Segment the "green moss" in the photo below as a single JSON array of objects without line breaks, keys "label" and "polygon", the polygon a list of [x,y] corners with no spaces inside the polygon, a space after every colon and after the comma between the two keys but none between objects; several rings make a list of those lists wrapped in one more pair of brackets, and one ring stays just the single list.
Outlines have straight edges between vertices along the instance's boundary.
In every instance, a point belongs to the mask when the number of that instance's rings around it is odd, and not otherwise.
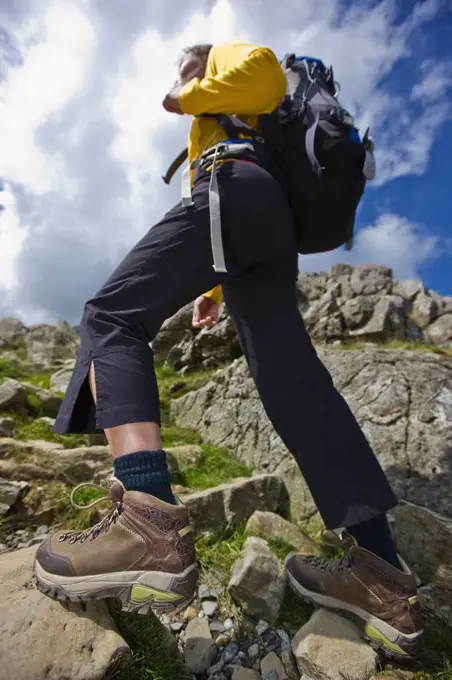
[{"label": "green moss", "polygon": [[217,486],[217,485],[228,482],[238,477],[250,477],[252,473],[251,470],[232,457],[230,453],[223,449],[208,445],[202,445],[204,456],[198,467],[192,468],[186,468],[181,465],[181,471],[184,478],[184,484],[191,489],[201,490]]},{"label": "green moss", "polygon": [[197,560],[201,575],[214,571],[218,576],[224,585],[227,585],[234,562],[240,557],[246,538],[243,527],[233,533],[226,534],[220,538],[213,538],[207,535],[203,534],[196,537],[196,546]]},{"label": "green moss", "polygon": [[76,448],[81,446],[85,446],[89,443],[87,436],[81,435],[59,435],[53,432],[50,426],[45,422],[34,420],[29,420],[22,418],[18,422],[16,418],[16,438],[23,441],[32,440],[42,440],[61,444],[65,448]]},{"label": "green moss", "polygon": [[50,385],[51,373],[41,373],[34,371],[32,366],[30,366],[25,363],[18,362],[11,359],[0,356],[0,382],[5,379],[10,378],[33,384],[34,385],[41,388],[49,389]]},{"label": "green moss", "polygon": [[107,676],[107,680],[190,680],[191,676],[185,670],[182,658],[174,653],[169,653],[165,641],[165,631],[162,625],[154,615],[142,616],[122,612],[118,602],[110,602],[110,610],[119,630],[134,652],[132,661],[124,668],[115,670]]}]

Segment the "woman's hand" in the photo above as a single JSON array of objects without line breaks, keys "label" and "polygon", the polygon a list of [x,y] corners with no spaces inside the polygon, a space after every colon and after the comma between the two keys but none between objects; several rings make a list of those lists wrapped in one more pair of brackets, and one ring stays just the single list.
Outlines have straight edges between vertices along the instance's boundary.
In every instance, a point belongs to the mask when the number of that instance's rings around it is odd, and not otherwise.
[{"label": "woman's hand", "polygon": [[193,327],[198,328],[211,327],[215,325],[218,321],[220,309],[220,304],[212,299],[202,295],[195,300],[194,305],[192,323]]},{"label": "woman's hand", "polygon": [[176,81],[169,93],[167,94],[162,103],[163,108],[167,111],[171,113],[175,113],[183,116],[183,112],[180,107],[179,102],[179,94],[181,89],[181,85],[179,81]]}]

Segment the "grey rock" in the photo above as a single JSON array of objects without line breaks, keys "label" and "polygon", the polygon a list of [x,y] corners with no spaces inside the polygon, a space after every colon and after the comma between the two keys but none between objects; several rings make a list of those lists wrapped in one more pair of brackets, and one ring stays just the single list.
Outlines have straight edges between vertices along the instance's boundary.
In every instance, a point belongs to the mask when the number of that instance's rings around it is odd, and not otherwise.
[{"label": "grey rock", "polygon": [[448,313],[441,316],[424,330],[424,339],[428,342],[435,344],[448,346],[452,344],[452,313]]},{"label": "grey rock", "polygon": [[373,314],[376,301],[373,297],[360,295],[346,300],[344,304],[341,307],[341,312],[347,329],[355,329],[365,324],[369,321]]},{"label": "grey rock", "polygon": [[235,668],[232,675],[232,680],[261,680],[261,675],[256,671],[252,669],[246,668]]},{"label": "grey rock", "polygon": [[374,342],[378,342],[387,341],[393,339],[405,339],[406,331],[405,306],[402,298],[394,295],[385,295],[379,299],[374,308],[371,318],[365,325],[353,330],[349,330],[349,335],[357,338]]},{"label": "grey rock", "polygon": [[188,671],[194,673],[203,673],[210,667],[216,655],[217,651],[216,645],[212,638],[207,621],[205,619],[195,618],[189,622],[186,629],[185,650],[185,661]]},{"label": "grey rock", "polygon": [[209,625],[211,632],[216,634],[223,633],[226,629],[224,624],[219,621],[213,621],[209,623]]},{"label": "grey rock", "polygon": [[234,626],[234,624],[231,618],[227,618],[224,622],[224,623],[226,630],[231,630]]},{"label": "grey rock", "polygon": [[260,649],[258,644],[257,643],[253,643],[248,649],[248,655],[253,658],[258,656],[259,655],[259,651]]},{"label": "grey rock", "polygon": [[35,546],[40,544],[50,536],[50,534],[42,534],[34,537],[30,540],[27,542],[26,546],[28,547]]},{"label": "grey rock", "polygon": [[363,264],[353,270],[351,277],[351,285],[354,291],[358,295],[373,295],[383,291],[388,293],[391,292],[392,282],[392,272],[389,268],[382,266],[370,264]]},{"label": "grey rock", "polygon": [[433,581],[420,588],[418,592],[419,601],[424,614],[435,619],[442,619],[448,626],[452,628],[452,569],[450,565],[440,566],[437,570]]},{"label": "grey rock", "polygon": [[14,422],[11,418],[5,417],[0,417],[0,437],[6,437],[10,438],[14,436],[14,430],[15,426]]},{"label": "grey rock", "polygon": [[331,265],[330,270],[330,277],[335,278],[335,279],[341,276],[346,275],[351,275],[354,270],[351,265],[338,263]]},{"label": "grey rock", "polygon": [[290,649],[291,645],[291,642],[290,637],[287,632],[283,629],[277,629],[276,632],[281,641],[281,649]]},{"label": "grey rock", "polygon": [[0,319],[0,348],[7,347],[14,344],[23,339],[27,331],[27,327],[23,323],[16,319],[9,317],[8,318]]},{"label": "grey rock", "polygon": [[225,648],[222,655],[222,659],[225,664],[232,662],[237,656],[239,652],[239,648],[238,644],[234,642],[229,642]]},{"label": "grey rock", "polygon": [[413,279],[409,280],[394,281],[392,288],[392,293],[401,297],[407,300],[412,301],[419,293],[424,292],[424,286],[422,281]]},{"label": "grey rock", "polygon": [[214,674],[219,673],[224,669],[225,663],[222,659],[215,664],[207,669],[207,674],[210,675]]},{"label": "grey rock", "polygon": [[88,447],[81,447],[73,449],[66,449],[55,453],[54,462],[54,472],[57,477],[64,478],[73,484],[76,484],[88,481],[92,481],[95,476],[101,474],[102,479],[109,476],[112,465],[110,450],[108,446],[92,446]]},{"label": "grey rock", "polygon": [[366,680],[376,671],[377,656],[373,649],[362,640],[356,627],[347,620],[331,612],[321,609],[316,611],[308,622],[297,633],[292,643],[292,647],[300,672],[318,680],[341,680],[345,677],[351,677],[355,680]]},{"label": "grey rock", "polygon": [[0,517],[6,514],[16,503],[19,499],[25,495],[28,489],[28,485],[24,482],[13,481],[0,478]]},{"label": "grey rock", "polygon": [[[318,348],[317,353],[331,374],[336,387],[347,401],[370,442],[399,497],[429,508],[452,518],[452,468],[449,462],[452,443],[452,360],[438,354],[375,349],[371,348],[361,351]],[[240,359],[229,367],[215,374],[209,384],[172,402],[171,413],[178,426],[195,428],[204,441],[228,447],[240,461],[257,470],[279,473],[291,495],[291,516],[298,521],[313,518],[316,507],[292,456],[273,429],[263,408],[244,360]],[[276,508],[254,508],[281,513]]]},{"label": "grey rock", "polygon": [[411,318],[419,329],[424,329],[435,320],[438,313],[438,304],[433,298],[421,292],[414,301],[411,313]]},{"label": "grey rock", "polygon": [[[97,680],[106,676],[121,659],[130,655],[129,647],[119,634],[104,602],[87,603],[85,611],[72,604],[66,609],[58,602],[44,596],[31,585],[32,565],[36,548],[27,549],[3,554],[0,559],[0,680],[48,680],[52,678],[70,678],[84,680]],[[33,650],[33,653],[18,653],[18,650]],[[64,645],[61,637],[64,630]]]},{"label": "grey rock", "polygon": [[313,302],[304,316],[305,325],[311,337],[315,340],[330,342],[343,336],[344,326],[344,322],[338,306],[337,299],[331,291],[324,294],[320,299]]},{"label": "grey rock", "polygon": [[168,447],[165,449],[168,455],[175,458],[178,465],[183,467],[190,468],[196,467],[200,464],[204,457],[204,453],[202,447],[198,445],[178,445],[180,446]]},{"label": "grey rock", "polygon": [[30,327],[25,337],[28,361],[41,369],[46,369],[66,360],[75,358],[80,343],[78,334],[66,321],[61,321],[55,326],[42,324]]},{"label": "grey rock", "polygon": [[206,616],[210,617],[214,616],[217,611],[218,607],[218,606],[217,602],[209,601],[211,600],[207,600],[202,603],[202,607],[204,612]]},{"label": "grey rock", "polygon": [[283,540],[300,552],[312,554],[317,554],[320,550],[319,546],[306,534],[293,524],[275,513],[262,511],[255,511],[246,524],[245,531],[246,535],[252,535],[268,539]]},{"label": "grey rock", "polygon": [[452,520],[442,516],[424,507],[418,506],[408,502],[400,502],[392,511],[394,519],[394,527],[398,548],[402,556],[425,584],[435,580],[438,570],[444,566],[450,566],[452,562]]},{"label": "grey rock", "polygon": [[299,680],[299,675],[295,659],[291,648],[281,650],[280,655],[281,660],[283,664],[288,680]]},{"label": "grey rock", "polygon": [[65,393],[69,384],[75,365],[75,360],[71,360],[67,361],[64,366],[57,371],[51,375],[50,382],[50,387],[53,391],[58,392]]},{"label": "grey rock", "polygon": [[265,632],[269,630],[270,626],[268,622],[264,620],[259,620],[257,625],[256,626],[256,633],[258,636],[262,636]]},{"label": "grey rock", "polygon": [[182,622],[174,622],[170,624],[170,626],[171,630],[175,633],[178,633],[183,629],[184,625]]},{"label": "grey rock", "polygon": [[259,475],[254,477],[242,479],[229,484],[225,484],[186,496],[183,499],[189,510],[192,525],[195,532],[208,531],[218,535],[223,533],[226,528],[237,528],[251,516],[255,510],[262,509],[288,514],[289,504],[287,491],[280,477],[276,475]]},{"label": "grey rock", "polygon": [[261,539],[252,537],[246,540],[241,560],[237,560],[233,567],[228,589],[232,597],[242,608],[245,612],[254,617],[260,617],[270,621],[274,620],[278,615],[284,593],[285,581],[277,558],[270,550],[267,543]]},{"label": "grey rock", "polygon": [[271,652],[262,659],[261,664],[261,675],[264,680],[287,680],[287,675],[284,667],[278,655],[274,652]]},{"label": "grey rock", "polygon": [[[159,361],[165,361],[171,348],[179,343],[184,337],[187,332],[191,329],[191,325],[193,312],[193,303],[190,303],[182,308],[173,316],[165,321],[156,337],[151,343],[155,358]],[[193,332],[189,335],[192,337],[196,334],[193,328]]]},{"label": "grey rock", "polygon": [[452,296],[444,296],[442,299],[443,304],[442,305],[441,312],[439,313],[444,314],[452,314]]},{"label": "grey rock", "polygon": [[328,276],[326,273],[318,273],[300,272],[298,276],[296,287],[297,289],[297,297],[302,307],[305,302],[316,300],[322,297],[326,291]]},{"label": "grey rock", "polygon": [[[57,414],[62,399],[49,390],[41,389],[34,386],[29,383],[22,383],[13,379],[6,379],[0,386],[0,411],[18,411],[30,415],[35,415],[36,410],[43,410],[46,415],[53,416]],[[35,406],[38,402],[40,407]]]}]

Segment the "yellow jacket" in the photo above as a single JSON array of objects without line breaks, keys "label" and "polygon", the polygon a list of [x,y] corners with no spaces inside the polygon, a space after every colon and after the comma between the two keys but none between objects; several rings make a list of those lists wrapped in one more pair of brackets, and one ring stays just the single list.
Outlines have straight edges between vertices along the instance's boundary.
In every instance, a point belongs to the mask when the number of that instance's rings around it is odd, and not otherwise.
[{"label": "yellow jacket", "polygon": [[[242,43],[230,43],[213,47],[209,53],[205,76],[202,80],[195,78],[183,87],[179,96],[179,104],[183,112],[194,116],[191,126],[188,143],[189,163],[196,159],[205,150],[227,138],[224,129],[214,118],[196,118],[199,114],[214,113],[234,114],[253,128],[258,127],[258,115],[271,113],[280,103],[286,92],[286,78],[274,53],[268,48]],[[222,298],[221,285],[204,294],[220,303]]]}]

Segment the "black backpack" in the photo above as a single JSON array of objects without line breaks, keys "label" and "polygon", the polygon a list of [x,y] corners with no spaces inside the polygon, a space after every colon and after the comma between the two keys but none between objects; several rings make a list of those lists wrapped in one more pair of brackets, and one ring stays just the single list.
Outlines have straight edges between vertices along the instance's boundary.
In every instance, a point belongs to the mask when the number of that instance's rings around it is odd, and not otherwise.
[{"label": "black backpack", "polygon": [[[326,252],[345,244],[346,248],[351,250],[356,209],[363,194],[366,180],[375,177],[375,163],[373,153],[373,143],[368,130],[361,141],[352,116],[343,108],[337,99],[337,90],[332,68],[326,68],[322,61],[308,57],[298,57],[292,54],[284,56],[282,64],[288,83],[286,95],[281,105],[272,114],[260,116],[260,131],[253,130],[235,116],[215,115],[230,139],[253,138],[257,158],[282,182],[293,212],[299,252],[303,254]],[[168,183],[176,169],[187,156],[183,151],[173,163],[164,179]]]}]

